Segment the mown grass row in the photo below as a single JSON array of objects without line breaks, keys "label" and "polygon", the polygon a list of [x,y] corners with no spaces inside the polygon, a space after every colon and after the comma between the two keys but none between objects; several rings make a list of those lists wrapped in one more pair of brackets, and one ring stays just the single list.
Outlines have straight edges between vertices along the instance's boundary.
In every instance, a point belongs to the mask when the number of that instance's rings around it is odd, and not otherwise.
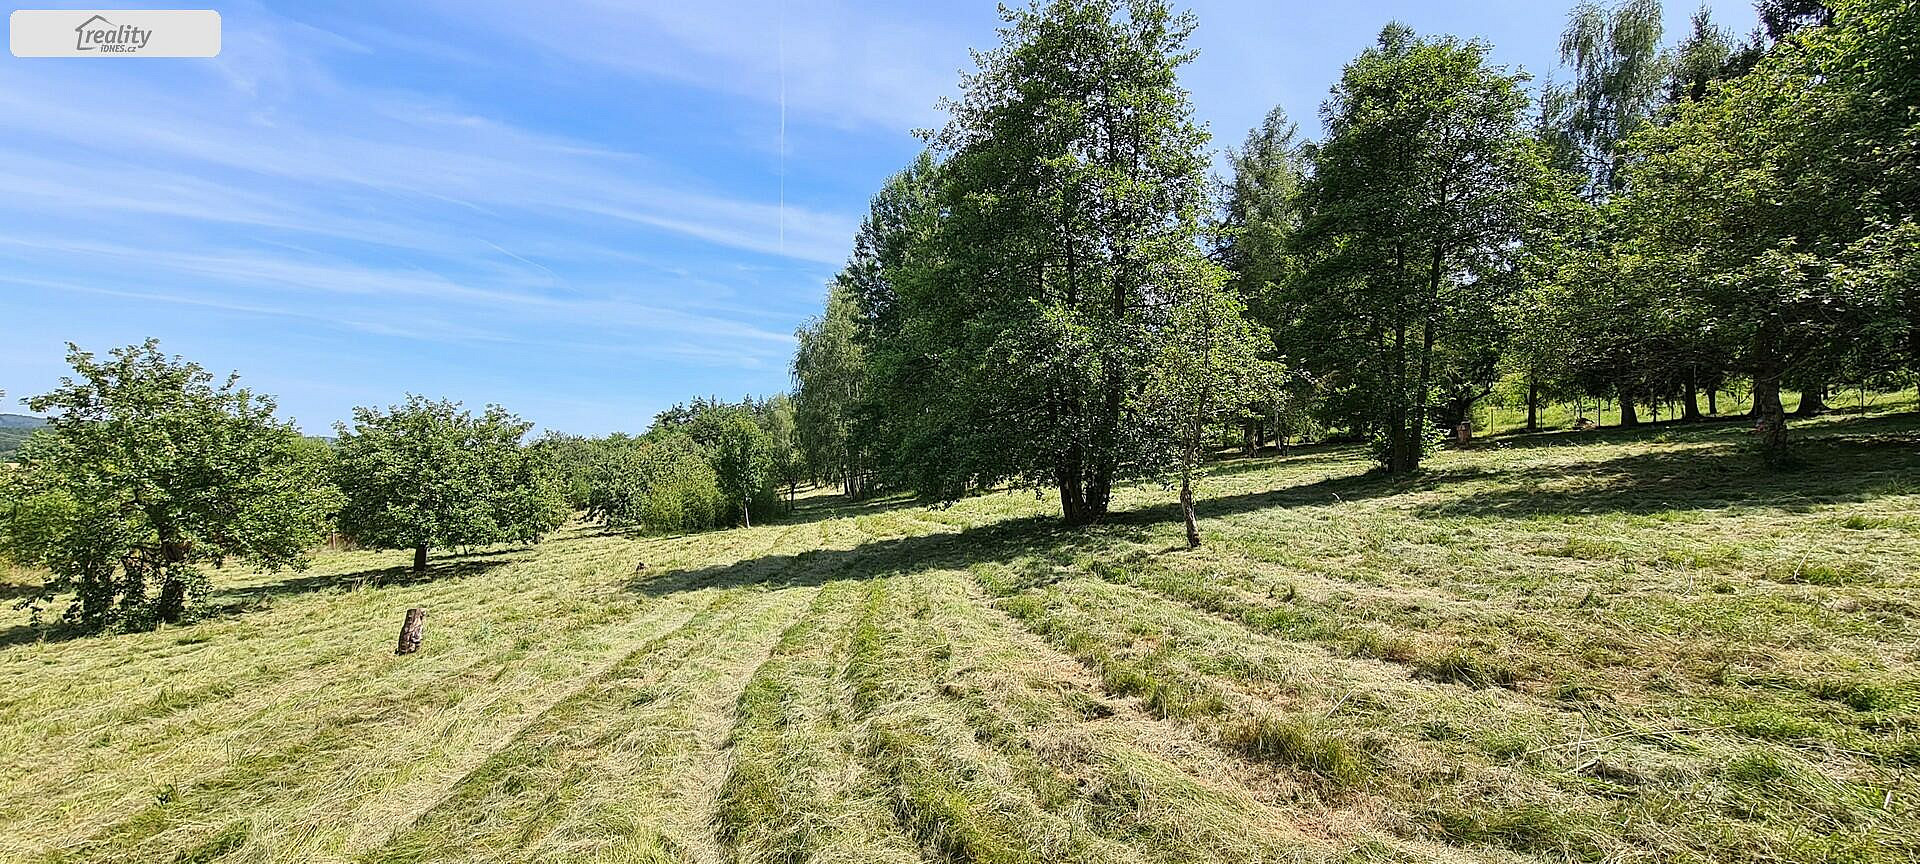
[{"label": "mown grass row", "polygon": [[[1912,499],[1912,481],[1880,481],[1872,495],[1833,494],[1822,475],[1796,477],[1804,504],[1764,511],[1687,511],[1685,500],[1662,502],[1622,533],[1611,514],[1556,516],[1537,525],[1508,521],[1497,531],[1419,514],[1470,512],[1473,500],[1503,493],[1520,471],[1486,471],[1473,463],[1521,456],[1467,452],[1436,459],[1436,470],[1488,479],[1360,486],[1361,502],[1284,491],[1268,497],[1301,503],[1245,510],[1211,523],[1213,545],[1196,556],[1137,541],[1131,549],[1060,550],[974,571],[1010,614],[1100,675],[1104,688],[1200,730],[1218,745],[1306,773],[1324,793],[1345,789],[1357,811],[1383,805],[1402,817],[1375,820],[1399,835],[1573,859],[1898,860],[1914,856],[1915,784],[1908,771],[1915,722],[1911,669],[1920,654],[1897,647],[1912,630],[1912,573],[1883,561],[1920,559],[1913,537],[1897,538],[1878,563],[1861,564],[1855,539],[1823,551],[1839,569],[1876,575],[1841,587],[1784,582],[1756,573],[1730,591],[1677,560],[1656,571],[1620,570],[1615,562],[1562,557],[1544,572],[1506,569],[1550,531],[1569,537],[1603,524],[1617,537],[1741,534],[1771,555],[1793,546],[1796,533],[1827,523],[1889,524],[1878,512]],[[1876,456],[1866,464],[1824,467],[1871,476],[1888,461]],[[1708,435],[1695,447],[1713,474],[1718,444]],[[1605,455],[1556,449],[1547,464]],[[1245,485],[1261,475],[1229,469],[1225,482]],[[1303,683],[1296,670],[1309,667],[1323,680]]]},{"label": "mown grass row", "polygon": [[706,820],[726,762],[721,749],[736,694],[777,638],[806,608],[811,588],[762,592],[744,588],[722,598],[681,627],[634,652],[571,697],[553,707],[451,789],[439,803],[362,860],[366,862],[593,860],[694,862],[713,859],[715,846]]},{"label": "mown grass row", "polygon": [[[1219,463],[1202,485],[1203,550],[1185,553],[1163,488],[1125,489],[1108,525],[1064,531],[1032,496],[991,494],[935,510],[889,500],[806,508],[788,524],[670,539],[571,533],[530,550],[480,550],[415,583],[396,555],[330,554],[312,573],[223,577],[228,614],[157,633],[0,646],[0,860],[944,861],[1916,861],[1920,645],[1920,420],[1895,418],[1802,424],[1806,468],[1754,477],[1732,425],[1518,439],[1439,455],[1421,478],[1371,477],[1355,448]],[[427,650],[402,660],[390,655],[399,609],[429,608]]]}]

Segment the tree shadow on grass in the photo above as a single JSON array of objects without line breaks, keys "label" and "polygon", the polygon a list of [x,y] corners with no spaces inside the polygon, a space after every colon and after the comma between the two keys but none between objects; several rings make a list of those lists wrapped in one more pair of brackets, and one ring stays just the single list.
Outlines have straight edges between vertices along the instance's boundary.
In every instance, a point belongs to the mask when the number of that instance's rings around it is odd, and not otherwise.
[{"label": "tree shadow on grass", "polygon": [[[356,572],[300,575],[263,584],[215,589],[204,607],[195,617],[179,626],[242,615],[269,608],[280,599],[306,594],[413,585],[473,577],[522,559],[510,557],[514,552],[526,553],[527,549],[449,554],[431,564],[425,573],[414,573],[409,565],[373,568]],[[114,634],[90,631],[67,624],[56,618],[38,627],[26,623],[0,628],[0,649],[36,642],[62,642],[93,635],[106,636]],[[38,590],[34,588],[16,596],[25,596]]]},{"label": "tree shadow on grass", "polygon": [[767,521],[771,524],[806,524],[840,518],[882,514],[902,510],[928,506],[928,502],[907,494],[892,494],[863,499],[850,498],[844,494],[834,494],[801,499],[793,511]]},{"label": "tree shadow on grass", "polygon": [[[1645,453],[1569,466],[1548,473],[1532,468],[1493,470],[1471,466],[1430,470],[1411,476],[1359,473],[1265,491],[1202,500],[1196,508],[1202,522],[1272,508],[1325,505],[1451,488],[1470,479],[1505,481],[1493,492],[1471,493],[1414,510],[1414,514],[1437,516],[1500,516],[1548,514],[1643,513],[1749,505],[1806,510],[1822,505],[1920,490],[1920,438],[1912,423],[1873,424],[1853,429],[1832,422],[1797,442],[1801,464],[1790,470],[1764,471],[1753,451],[1729,440],[1717,446]],[[1008,564],[1026,556],[1068,562],[1078,555],[1145,540],[1154,529],[1175,524],[1181,515],[1176,501],[1114,512],[1093,528],[1070,528],[1053,516],[1020,517],[956,531],[874,540],[849,549],[770,555],[696,569],[666,572],[634,580],[629,589],[653,596],[710,588],[787,588],[875,578],[930,569],[961,569],[984,564]],[[1541,488],[1529,478],[1589,480],[1565,489]]]},{"label": "tree shadow on grass", "polygon": [[[768,555],[696,569],[668,571],[632,580],[629,589],[652,597],[693,590],[750,587],[769,589],[816,586],[837,581],[870,579],[931,569],[961,569],[984,564],[1005,564],[1030,556],[1070,562],[1075,556],[1145,541],[1156,528],[1172,525],[1181,518],[1179,504],[1171,498],[1165,502],[1111,513],[1096,525],[1073,528],[1052,515],[1019,517],[964,529],[873,540],[851,548]],[[1444,484],[1451,474],[1436,472],[1407,478],[1364,474],[1262,492],[1207,499],[1199,504],[1199,516],[1203,521],[1276,507],[1325,504],[1400,493],[1413,488]]]},{"label": "tree shadow on grass", "polygon": [[64,642],[91,635],[89,632],[56,621],[37,627],[26,624],[17,624],[0,629],[0,650],[37,642],[56,643]]},{"label": "tree shadow on grass", "polygon": [[335,573],[302,575],[262,584],[216,590],[210,600],[210,616],[249,611],[278,599],[312,593],[351,591],[368,588],[399,587],[468,578],[523,560],[509,551],[450,555],[431,563],[425,572],[416,572],[408,565],[398,565],[340,574]]},{"label": "tree shadow on grass", "polygon": [[1057,548],[1062,541],[1097,542],[1097,532],[1067,528],[1057,518],[1036,516],[1011,519],[956,531],[873,540],[848,549],[817,550],[762,556],[710,567],[670,571],[634,579],[629,589],[650,596],[664,596],[694,590],[752,587],[770,589],[816,586],[836,581],[868,579],[929,569],[959,568],[986,563],[1010,561],[1018,556]]},{"label": "tree shadow on grass", "polygon": [[[1743,443],[1751,441],[1754,420],[1748,417],[1719,415],[1696,420],[1667,420],[1630,427],[1610,426],[1582,430],[1552,429],[1535,432],[1507,432],[1474,440],[1466,449],[1528,449],[1554,447],[1573,447],[1597,444],[1624,444],[1649,442],[1656,438],[1670,443],[1692,443],[1718,441]],[[1910,432],[1920,429],[1920,414],[1848,413],[1835,409],[1818,418],[1788,418],[1789,433],[1795,440],[1815,440],[1835,433],[1854,436]]]},{"label": "tree shadow on grass", "polygon": [[1621,513],[1640,515],[1673,511],[1757,506],[1803,513],[1822,506],[1920,491],[1920,434],[1897,434],[1891,429],[1885,434],[1810,434],[1794,444],[1794,464],[1780,469],[1765,468],[1753,448],[1733,441],[1678,451],[1657,451],[1571,465],[1549,472],[1521,469],[1500,473],[1511,481],[1498,489],[1421,507],[1414,512],[1430,516],[1516,516]]}]

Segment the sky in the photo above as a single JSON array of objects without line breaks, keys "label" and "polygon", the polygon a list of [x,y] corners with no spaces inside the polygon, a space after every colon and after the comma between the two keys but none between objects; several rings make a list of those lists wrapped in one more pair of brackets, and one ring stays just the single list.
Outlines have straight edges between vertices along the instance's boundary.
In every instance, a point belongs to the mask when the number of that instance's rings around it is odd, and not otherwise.
[{"label": "sky", "polygon": [[[68,341],[97,352],[146,339],[270,395],[309,434],[326,434],[357,405],[392,405],[410,393],[506,407],[544,428],[587,435],[643,430],[656,412],[698,394],[731,399],[786,390],[794,329],[818,311],[872,193],[921,149],[913,130],[937,127],[974,50],[993,46],[998,19],[993,2],[438,0],[379,2],[220,3],[224,45],[217,59],[0,59],[0,383],[6,412],[58,383]],[[1556,73],[1556,43],[1569,3],[1195,0],[1197,58],[1182,75],[1216,148],[1232,147],[1277,104],[1314,136],[1319,107],[1341,70],[1389,22],[1489,41],[1495,62],[1545,78]],[[1745,34],[1756,19],[1744,0],[1710,0],[1716,22]],[[1697,0],[1667,0],[1668,41],[1682,35]]]}]

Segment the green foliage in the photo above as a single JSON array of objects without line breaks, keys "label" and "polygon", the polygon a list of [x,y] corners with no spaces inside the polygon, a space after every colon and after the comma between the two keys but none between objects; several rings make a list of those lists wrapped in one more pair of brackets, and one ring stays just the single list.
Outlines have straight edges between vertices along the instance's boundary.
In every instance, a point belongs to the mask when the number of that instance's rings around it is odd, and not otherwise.
[{"label": "green foliage", "polygon": [[[575,510],[587,509],[591,488],[591,481],[601,442],[584,437],[549,431],[531,443],[528,448],[543,470],[553,478],[569,507]],[[626,436],[617,435],[612,438],[622,438]]]},{"label": "green foliage", "polygon": [[730,512],[714,470],[699,447],[685,433],[665,432],[639,439],[619,438],[603,441],[594,449],[585,515],[615,529],[639,527],[652,532],[669,533],[703,530],[723,524]]},{"label": "green foliage", "polygon": [[1520,78],[1488,64],[1486,45],[1447,37],[1419,38],[1402,25],[1383,30],[1379,43],[1348,65],[1324,110],[1329,138],[1313,151],[1314,174],[1303,195],[1305,218],[1297,240],[1308,265],[1294,298],[1306,323],[1287,358],[1316,377],[1352,390],[1359,423],[1378,443],[1379,462],[1390,472],[1417,469],[1440,422],[1451,421],[1494,381],[1499,329],[1492,317],[1500,298],[1512,288],[1513,257],[1533,211],[1540,160],[1520,122],[1526,102]]},{"label": "green foliage", "polygon": [[326,453],[301,437],[290,422],[276,418],[274,400],[239,386],[236,375],[215,387],[213,376],[196,364],[162,354],[155,339],[112,351],[105,360],[71,345],[67,358],[75,373],[53,391],[28,400],[34,411],[53,413],[49,427],[16,454],[20,464],[0,474],[0,547],[13,561],[48,567],[54,578],[23,602],[36,613],[59,593],[73,593],[64,618],[85,629],[135,629],[189,617],[211,587],[202,565],[238,558],[265,569],[305,565],[307,551],[322,539],[341,497],[326,481]]},{"label": "green foliage", "polygon": [[[887,486],[911,488],[942,471],[921,466],[954,464],[955,442],[942,434],[936,415],[917,409],[934,398],[936,355],[920,349],[937,338],[921,315],[908,316],[899,286],[918,284],[937,248],[930,240],[940,220],[942,167],[931,154],[923,151],[909,167],[889,178],[874,198],[854,242],[854,251],[829,290],[846,301],[835,305],[830,293],[828,318],[847,317],[844,329],[826,331],[822,356],[799,373],[804,405],[801,421],[806,439],[819,443],[821,463],[839,465],[840,480],[850,495],[861,498]],[[824,448],[835,445],[842,447],[837,456]],[[837,437],[841,430],[833,424],[845,424],[844,440]]]},{"label": "green foliage", "polygon": [[336,481],[348,500],[341,514],[341,528],[359,544],[381,548],[415,548],[417,564],[424,562],[425,550],[503,542],[533,543],[566,520],[565,499],[553,477],[520,441],[532,425],[491,404],[478,418],[454,402],[409,395],[405,403],[384,409],[356,408],[354,425],[336,424]]},{"label": "green foliage", "polygon": [[856,444],[854,426],[865,389],[865,363],[863,351],[856,341],[859,311],[850,289],[837,283],[829,289],[825,312],[796,330],[796,348],[791,370],[795,388],[793,400],[796,447],[801,465],[814,479],[836,479],[852,493],[865,469]]},{"label": "green foliage", "polygon": [[1297,129],[1281,107],[1271,110],[1260,127],[1249,132],[1241,148],[1229,156],[1233,170],[1227,189],[1220,229],[1222,235],[1218,259],[1232,274],[1232,285],[1245,303],[1249,317],[1270,329],[1283,347],[1291,340],[1287,329],[1293,315],[1283,290],[1299,277],[1299,260],[1291,244],[1300,222],[1300,195],[1308,167]]},{"label": "green foliage", "polygon": [[784,394],[778,394],[762,402],[761,410],[756,417],[756,424],[766,433],[768,450],[767,485],[783,488],[788,496],[787,506],[791,508],[798,485],[808,477],[807,463],[802,450],[798,428],[796,404],[793,399]]},{"label": "green foliage", "polygon": [[1920,66],[1904,48],[1920,40],[1920,15],[1910,3],[1862,0],[1835,4],[1833,24],[1806,29],[1773,47],[1748,74],[1719,86],[1702,102],[1682,106],[1671,124],[1648,130],[1633,142],[1646,158],[1634,168],[1622,215],[1631,250],[1664,277],[1655,282],[1670,306],[1710,309],[1712,327],[1754,382],[1763,451],[1771,461],[1785,457],[1787,436],[1779,393],[1783,380],[1844,368],[1865,375],[1913,360],[1915,200],[1920,200],[1920,139],[1910,118]]},{"label": "green foliage", "polygon": [[784,394],[764,399],[747,398],[735,404],[712,399],[696,399],[688,405],[677,405],[659,416],[647,437],[677,432],[691,438],[713,470],[725,499],[742,524],[750,524],[754,517],[767,518],[784,510],[780,492],[784,485],[790,492],[803,470],[796,449],[795,415],[792,401]]},{"label": "green foliage", "polygon": [[1007,481],[1059,491],[1063,514],[1074,523],[1104,515],[1116,480],[1165,468],[1169,442],[1139,402],[1159,344],[1170,338],[1171,312],[1165,301],[1218,278],[1197,245],[1205,195],[1205,138],[1176,79],[1193,21],[1152,0],[1056,0],[1007,11],[1002,45],[981,54],[934,145],[944,160],[936,167],[925,158],[876,201],[870,243],[859,248],[843,279],[860,299],[873,387],[869,422],[886,468],[922,494],[947,499]]},{"label": "green foliage", "polygon": [[775,459],[772,439],[749,414],[738,411],[717,412],[711,421],[713,428],[710,444],[710,456],[721,494],[735,509],[743,524],[750,525],[754,498],[768,488],[773,478]]},{"label": "green foliage", "polygon": [[1262,341],[1245,315],[1240,299],[1224,287],[1224,274],[1210,270],[1181,286],[1182,290],[1172,295],[1173,311],[1147,380],[1145,403],[1153,419],[1163,426],[1181,480],[1180,500],[1187,526],[1189,547],[1201,545],[1193,502],[1193,476],[1206,453],[1206,431],[1238,415],[1249,404],[1270,401],[1282,379],[1278,365],[1261,359]]},{"label": "green foliage", "polygon": [[1627,155],[1621,150],[1621,143],[1650,123],[1662,86],[1668,78],[1669,60],[1661,54],[1662,12],[1660,0],[1622,0],[1610,10],[1591,0],[1583,0],[1573,8],[1559,46],[1562,61],[1571,65],[1575,78],[1565,128],[1576,147],[1578,163],[1589,178],[1588,196],[1601,201],[1621,190]]}]

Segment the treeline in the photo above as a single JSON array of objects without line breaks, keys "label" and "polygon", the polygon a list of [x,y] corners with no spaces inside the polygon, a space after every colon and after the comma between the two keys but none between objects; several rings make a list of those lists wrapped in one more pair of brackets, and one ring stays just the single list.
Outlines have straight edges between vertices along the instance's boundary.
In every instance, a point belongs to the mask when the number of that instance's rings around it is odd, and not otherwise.
[{"label": "treeline", "polygon": [[1903,386],[1920,360],[1920,125],[1920,6],[1906,0],[1764,0],[1761,32],[1738,39],[1701,12],[1670,46],[1657,0],[1576,5],[1558,48],[1571,80],[1541,84],[1492,61],[1488,44],[1391,25],[1345,69],[1321,109],[1323,138],[1306,141],[1279,107],[1229,155],[1230,176],[1209,181],[1207,141],[1176,78],[1195,21],[1155,0],[1049,0],[1007,13],[1002,44],[983,54],[925,153],[877,192],[822,314],[801,328],[793,366],[799,442],[809,469],[859,494],[895,488],[943,499],[1004,483],[1054,489],[1069,522],[1099,518],[1119,477],[1189,475],[1198,450],[1241,431],[1251,446],[1305,432],[1370,441],[1383,471],[1408,472],[1483,400],[1515,394],[1533,429],[1546,403],[1613,401],[1627,426],[1666,404],[1691,420],[1732,388],[1752,393],[1758,452],[1771,463],[1790,457],[1781,388],[1802,390],[1807,412],[1834,386]]},{"label": "treeline", "polygon": [[26,401],[49,420],[0,469],[0,557],[49,570],[51,579],[19,602],[37,621],[58,597],[71,595],[61,617],[81,629],[137,629],[191,617],[211,592],[210,571],[234,561],[261,568],[299,567],[329,535],[343,535],[362,547],[412,550],[414,571],[425,571],[432,550],[539,541],[578,511],[608,528],[676,532],[740,524],[787,507],[799,481],[792,407],[786,397],[732,404],[703,400],[662,413],[645,436],[586,439],[552,434],[527,442],[531,424],[494,405],[476,414],[453,402],[412,396],[398,406],[355,409],[352,423],[337,423],[333,442],[303,436],[276,412],[275,400],[240,386],[236,375],[219,382],[198,364],[162,353],[156,340],[99,356],[73,347],[67,358],[75,373],[54,390]]},{"label": "treeline", "polygon": [[658,532],[681,532],[748,524],[788,510],[806,471],[798,449],[793,402],[784,394],[761,400],[747,398],[736,404],[701,398],[657,414],[648,432],[640,437],[616,434],[601,439],[551,433],[535,441],[532,448],[556,471],[569,504],[610,529],[640,528]]}]

